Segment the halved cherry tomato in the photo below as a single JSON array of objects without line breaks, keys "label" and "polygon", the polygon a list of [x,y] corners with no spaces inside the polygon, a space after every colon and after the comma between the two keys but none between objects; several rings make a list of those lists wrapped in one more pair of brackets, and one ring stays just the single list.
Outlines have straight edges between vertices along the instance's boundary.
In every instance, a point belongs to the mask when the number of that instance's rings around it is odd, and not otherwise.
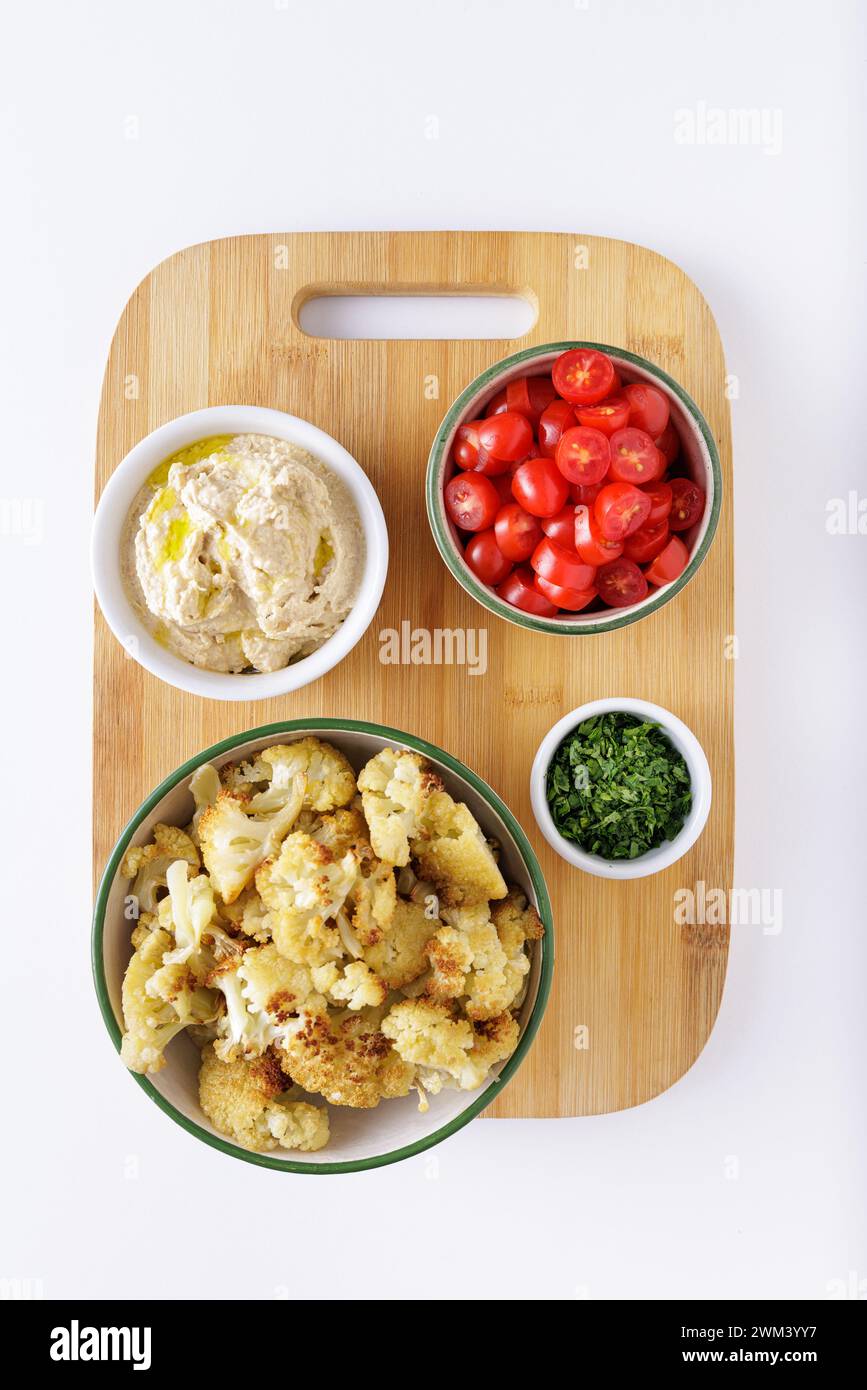
[{"label": "halved cherry tomato", "polygon": [[453,457],[456,465],[463,469],[474,469],[479,461],[479,448],[478,429],[482,421],[474,420],[459,425],[453,449]]},{"label": "halved cherry tomato", "polygon": [[[610,475],[613,480],[635,484],[652,482],[661,477],[665,467],[664,459],[648,432],[630,426],[625,429],[618,431],[611,437],[610,444],[611,456]],[[480,445],[484,446],[483,433],[479,432]]]},{"label": "halved cherry tomato", "polygon": [[500,508],[500,499],[491,480],[477,472],[458,474],[447,483],[444,492],[445,507],[450,518],[461,529],[473,532],[484,530],[491,526]]},{"label": "halved cherry tomato", "polygon": [[533,571],[525,565],[514,570],[496,589],[496,593],[502,598],[516,607],[539,616],[548,617],[556,617],[557,606],[535,588]]},{"label": "halved cherry tomato", "polygon": [[580,558],[587,564],[596,566],[603,565],[619,557],[623,549],[622,543],[609,541],[602,535],[591,509],[585,505],[578,505],[575,512],[575,547]]},{"label": "halved cherry tomato", "polygon": [[514,498],[525,510],[538,517],[553,516],[563,508],[568,496],[568,483],[550,458],[535,458],[522,463],[513,476],[512,489]]},{"label": "halved cherry tomato", "polygon": [[686,546],[678,536],[672,536],[664,550],[654,559],[645,572],[648,582],[658,586],[673,582],[682,574],[689,560],[689,552]]},{"label": "halved cherry tomato", "polygon": [[697,522],[703,514],[705,505],[705,491],[690,479],[682,478],[671,479],[673,498],[669,522],[670,530],[675,531],[686,530]]},{"label": "halved cherry tomato", "polygon": [[667,465],[671,465],[677,457],[680,447],[680,439],[673,424],[670,420],[665,428],[654,441],[657,447],[665,457]]},{"label": "halved cherry tomato", "polygon": [[598,429],[609,437],[615,432],[626,427],[630,420],[629,404],[625,396],[619,395],[610,397],[594,405],[576,407],[576,414],[581,425]]},{"label": "halved cherry tomato", "polygon": [[625,607],[642,600],[646,595],[648,590],[647,579],[635,563],[625,558],[620,558],[598,569],[596,580],[596,584],[599,595],[606,604],[615,607]]},{"label": "halved cherry tomato", "polygon": [[625,557],[640,565],[646,564],[655,558],[667,545],[670,535],[667,520],[663,520],[652,524],[648,523],[626,539],[622,550]]},{"label": "halved cherry tomato", "polygon": [[594,504],[594,515],[603,536],[608,540],[621,541],[644,525],[649,515],[651,504],[649,496],[629,483],[617,482],[604,486]]},{"label": "halved cherry tomato", "polygon": [[593,484],[601,482],[607,474],[611,460],[611,452],[607,436],[599,430],[583,426],[575,426],[565,431],[557,445],[555,459],[558,469],[573,484]]},{"label": "halved cherry tomato", "polygon": [[553,384],[559,395],[572,403],[583,405],[596,404],[612,394],[615,384],[615,370],[611,359],[605,354],[593,349],[577,348],[568,350],[559,356],[554,363],[552,371]]},{"label": "halved cherry tomato", "polygon": [[540,524],[536,517],[532,516],[512,500],[498,512],[494,526],[497,543],[503,554],[512,561],[519,562],[527,560],[543,537],[543,532]]},{"label": "halved cherry tomato", "polygon": [[507,394],[506,389],[502,389],[491,399],[486,407],[485,412],[486,417],[490,417],[497,414],[505,411],[509,408],[507,400]]},{"label": "halved cherry tomato", "polygon": [[562,510],[553,516],[542,520],[542,531],[558,544],[574,551],[575,539],[575,506],[570,501]]},{"label": "halved cherry tomato", "polygon": [[465,550],[465,558],[469,567],[485,584],[494,586],[502,582],[512,570],[512,563],[499,549],[492,527],[473,536],[468,543]]},{"label": "halved cherry tomato", "polygon": [[585,485],[581,484],[573,485],[570,489],[570,495],[576,503],[591,506],[604,485],[601,481],[600,483]]},{"label": "halved cherry tomato", "polygon": [[631,425],[646,432],[655,440],[667,427],[670,414],[669,402],[663,392],[653,385],[641,382],[625,386],[623,393],[629,404]]},{"label": "halved cherry tomato", "polygon": [[506,464],[525,459],[533,444],[533,435],[532,426],[526,416],[515,411],[507,410],[491,417],[481,423],[478,430],[479,450],[495,460],[503,460]]},{"label": "halved cherry tomato", "polygon": [[540,417],[538,425],[538,440],[540,455],[553,458],[560,440],[564,432],[576,424],[575,412],[567,402],[557,399],[545,408]]},{"label": "halved cherry tomato", "polygon": [[665,482],[656,482],[642,487],[651,500],[651,509],[647,519],[646,526],[653,525],[666,519],[671,511],[673,496],[671,485]]},{"label": "halved cherry tomato", "polygon": [[544,409],[557,397],[550,375],[539,377],[523,377],[508,383],[506,390],[507,406],[508,410],[523,413],[530,421],[535,427]]},{"label": "halved cherry tomato", "polygon": [[595,587],[591,587],[586,590],[577,590],[555,584],[536,573],[534,584],[537,590],[560,608],[571,611],[578,611],[588,605],[597,595]]},{"label": "halved cherry tomato", "polygon": [[595,567],[587,564],[580,559],[574,549],[567,549],[546,536],[537,547],[531,558],[531,565],[536,574],[560,586],[580,590],[586,590],[592,586],[595,574]]}]

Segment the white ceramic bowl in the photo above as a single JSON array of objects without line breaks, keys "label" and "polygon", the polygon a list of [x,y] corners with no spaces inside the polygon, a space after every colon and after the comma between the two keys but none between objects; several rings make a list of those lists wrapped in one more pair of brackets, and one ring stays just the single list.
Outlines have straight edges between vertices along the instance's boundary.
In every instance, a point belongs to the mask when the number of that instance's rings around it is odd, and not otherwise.
[{"label": "white ceramic bowl", "polygon": [[[660,706],[635,698],[608,698],[590,702],[569,712],[550,729],[540,745],[532,765],[530,781],[531,802],[536,820],[546,840],[563,859],[586,872],[601,877],[624,880],[644,877],[660,871],[677,862],[697,840],[707,821],[712,799],[712,780],[706,756],[694,734],[679,718]],[[587,718],[609,712],[623,712],[658,723],[687,764],[692,784],[692,805],[681,830],[673,841],[666,841],[634,860],[609,860],[583,850],[560,834],[550,813],[547,797],[547,775],[549,766],[562,740]]]},{"label": "white ceramic bowl", "polygon": [[[366,631],[379,605],[388,568],[388,535],[384,516],[377,494],[359,464],[335,439],[309,422],[275,409],[245,406],[216,406],[185,414],[161,426],[138,443],[117,466],[101,494],[94,521],[91,558],[94,588],[101,610],[111,630],[130,655],[155,676],[180,689],[196,695],[225,700],[258,700],[290,693],[319,678],[344,658]],[[121,571],[121,536],[128,512],[145,480],[158,464],[184,446],[214,434],[261,433],[291,442],[314,454],[343,481],[356,507],[365,537],[365,563],[355,604],[338,630],[316,652],[276,672],[249,674],[212,672],[195,666],[172,654],[155,641],[135,612],[124,588]]]},{"label": "white ceramic bowl", "polygon": [[527,992],[519,1013],[521,1035],[515,1052],[478,1091],[445,1090],[429,1099],[428,1113],[420,1113],[415,1092],[367,1110],[330,1106],[331,1138],[327,1148],[311,1154],[279,1150],[260,1154],[241,1147],[216,1132],[201,1110],[198,1098],[199,1049],[182,1034],[166,1049],[166,1066],[151,1078],[129,1073],[162,1111],[195,1138],[235,1158],[264,1167],[291,1172],[335,1173],[374,1168],[420,1153],[456,1132],[496,1097],[525,1057],[541,1020],[550,991],[554,953],[553,925],[547,888],[535,853],[514,816],[491,788],[461,762],[443,750],[395,729],[357,721],[324,718],[281,722],[235,735],[193,757],[169,776],[142,804],[122,833],[108,862],[97,896],[93,922],[92,959],[95,987],[106,1026],[116,1047],[121,1046],[121,984],[131,953],[131,924],[124,911],[129,882],[118,874],[127,845],[148,843],[155,823],[188,824],[195,806],[188,787],[191,774],[204,760],[220,765],[247,758],[276,741],[289,741],[312,734],[339,746],[357,771],[384,746],[406,747],[423,754],[435,768],[450,793],[467,804],[486,835],[496,837],[501,847],[500,863],[506,880],[520,885],[546,925],[543,939],[531,945]]}]

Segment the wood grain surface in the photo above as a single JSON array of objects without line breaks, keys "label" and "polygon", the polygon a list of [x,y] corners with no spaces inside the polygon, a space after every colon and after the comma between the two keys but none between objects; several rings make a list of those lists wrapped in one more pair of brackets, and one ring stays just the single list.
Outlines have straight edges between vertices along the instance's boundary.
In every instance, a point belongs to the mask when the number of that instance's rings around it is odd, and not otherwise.
[{"label": "wood grain surface", "polygon": [[[112,342],[101,401],[96,466],[96,496],[117,463],[142,436],[178,414],[215,403],[270,406],[302,416],[336,436],[361,463],[381,497],[392,541],[390,572],[381,608],[364,639],[335,671],[292,696],[254,703],[207,702],[164,685],[131,661],[96,614],[94,732],[94,872],[98,876],[125,821],[156,784],[186,758],[226,735],[283,718],[323,715],[370,719],[420,735],[457,755],[489,781],[514,811],[537,850],[551,892],[556,928],[555,984],[540,1034],[516,1077],[486,1114],[510,1117],[572,1116],[613,1111],[647,1101],[673,1084],[697,1058],[713,1026],[724,984],[728,947],[726,928],[676,926],[673,894],[698,882],[730,888],[733,850],[733,661],[727,659],[726,637],[733,632],[730,426],[722,348],[712,314],[693,282],[666,258],[626,242],[566,234],[316,233],[236,237],[186,249],[156,267],[130,298]],[[429,445],[452,398],[482,369],[520,347],[571,338],[606,342],[646,356],[677,378],[703,409],[718,443],[724,478],[723,509],[716,540],[698,575],[674,601],[642,622],[609,634],[562,638],[526,632],[487,613],[456,585],[437,554],[426,520],[423,485]],[[608,695],[641,696],[671,709],[693,729],[706,750],[714,781],[713,806],[705,833],[681,863],[651,878],[622,884],[581,875],[553,854],[536,828],[529,803],[528,774],[536,746],[556,718],[583,701]],[[310,338],[297,327],[298,308],[311,294],[373,292],[520,292],[538,305],[537,325],[519,341],[340,341]],[[382,665],[378,633],[404,619],[416,626],[488,628],[488,674],[473,677],[463,668]]]}]

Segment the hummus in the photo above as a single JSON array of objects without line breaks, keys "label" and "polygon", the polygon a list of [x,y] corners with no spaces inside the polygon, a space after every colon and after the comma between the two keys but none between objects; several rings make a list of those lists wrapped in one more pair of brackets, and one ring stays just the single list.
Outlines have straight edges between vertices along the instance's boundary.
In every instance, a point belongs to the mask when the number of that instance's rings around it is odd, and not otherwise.
[{"label": "hummus", "polygon": [[364,564],[364,535],[356,509],[344,484],[318,459],[297,445],[264,435],[244,434],[206,438],[175,454],[156,469],[138,495],[126,520],[122,559],[125,582],[134,606],[156,639],[176,655],[199,667],[222,672],[275,671],[311,653],[332,635],[352,609]]}]

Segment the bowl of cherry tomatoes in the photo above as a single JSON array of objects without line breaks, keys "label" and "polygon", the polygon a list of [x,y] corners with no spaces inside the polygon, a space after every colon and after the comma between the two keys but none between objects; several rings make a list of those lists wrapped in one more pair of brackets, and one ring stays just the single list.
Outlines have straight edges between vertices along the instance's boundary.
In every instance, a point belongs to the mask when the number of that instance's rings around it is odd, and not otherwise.
[{"label": "bowl of cherry tomatoes", "polygon": [[456,399],[438,431],[427,466],[427,510],[437,547],[456,580],[482,605],[507,620],[539,631],[573,634],[609,631],[639,620],[674,598],[697,572],[713,540],[721,505],[721,471],[715,440],[699,408],[678,383],[651,362],[625,350],[592,343],[570,342],[533,347],[511,355],[483,372]]}]

